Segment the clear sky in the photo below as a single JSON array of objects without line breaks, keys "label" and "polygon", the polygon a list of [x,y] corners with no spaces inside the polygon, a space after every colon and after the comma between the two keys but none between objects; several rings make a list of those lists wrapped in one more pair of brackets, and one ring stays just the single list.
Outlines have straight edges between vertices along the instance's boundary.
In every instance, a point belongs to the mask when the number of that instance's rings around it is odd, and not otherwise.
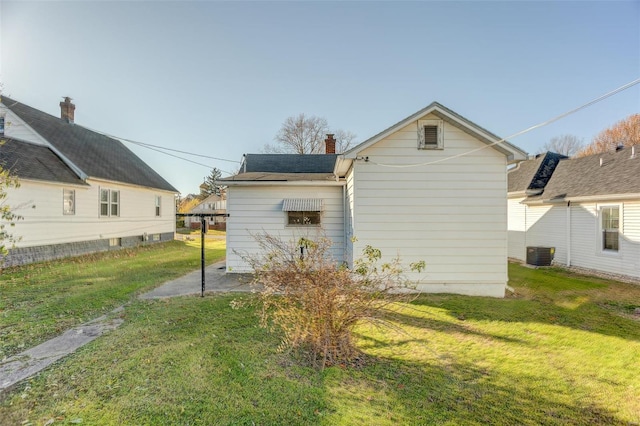
[{"label": "clear sky", "polygon": [[[59,103],[64,95],[74,98],[77,124],[125,138],[176,149],[239,161],[243,153],[259,153],[273,138],[285,118],[302,112],[327,118],[331,126],[354,132],[359,143],[436,100],[502,138],[555,116],[640,77],[640,1],[572,2],[221,2],[206,1],[68,2],[16,2],[0,0],[0,78],[6,95],[59,117]],[[553,136],[573,133],[588,142],[598,131],[640,110],[640,84],[600,103],[549,126],[509,140],[532,154]],[[195,157],[187,157],[208,166],[203,167],[133,145],[129,147],[184,194],[194,192],[213,166],[232,173],[239,164]]]}]

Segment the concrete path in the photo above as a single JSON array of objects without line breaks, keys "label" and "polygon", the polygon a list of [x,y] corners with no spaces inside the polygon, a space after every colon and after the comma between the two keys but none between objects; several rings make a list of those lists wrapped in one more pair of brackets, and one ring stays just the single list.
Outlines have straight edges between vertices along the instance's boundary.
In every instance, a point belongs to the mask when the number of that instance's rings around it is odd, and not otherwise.
[{"label": "concrete path", "polygon": [[[108,314],[71,329],[59,336],[14,356],[0,361],[0,396],[20,382],[38,373],[53,363],[83,346],[105,333],[115,329],[121,325],[124,321],[117,315],[123,311],[124,307],[120,306]],[[225,274],[225,262],[220,262],[209,266],[205,270],[206,292],[246,292],[251,290],[249,285],[251,274]],[[153,290],[139,296],[140,299],[150,299],[201,294],[201,270],[197,270],[177,279],[167,282]]]}]

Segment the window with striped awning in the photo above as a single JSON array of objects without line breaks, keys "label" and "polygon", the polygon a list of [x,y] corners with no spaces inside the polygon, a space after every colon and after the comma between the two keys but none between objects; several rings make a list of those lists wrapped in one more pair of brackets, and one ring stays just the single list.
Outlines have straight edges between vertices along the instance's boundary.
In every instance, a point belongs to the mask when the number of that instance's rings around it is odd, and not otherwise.
[{"label": "window with striped awning", "polygon": [[282,211],[289,212],[297,211],[300,212],[318,212],[322,211],[322,199],[284,199],[283,204]]}]

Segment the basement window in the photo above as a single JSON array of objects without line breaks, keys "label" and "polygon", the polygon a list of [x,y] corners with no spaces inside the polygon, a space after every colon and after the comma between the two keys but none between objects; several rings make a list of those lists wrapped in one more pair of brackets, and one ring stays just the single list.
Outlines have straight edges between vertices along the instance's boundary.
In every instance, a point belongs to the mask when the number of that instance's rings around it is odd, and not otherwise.
[{"label": "basement window", "polygon": [[443,140],[443,124],[442,120],[418,120],[418,149],[444,149]]}]

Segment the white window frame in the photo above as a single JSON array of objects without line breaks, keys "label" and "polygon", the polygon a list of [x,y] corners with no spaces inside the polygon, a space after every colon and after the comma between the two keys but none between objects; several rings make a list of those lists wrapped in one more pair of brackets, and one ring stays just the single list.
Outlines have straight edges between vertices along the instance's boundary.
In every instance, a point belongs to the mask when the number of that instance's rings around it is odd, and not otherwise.
[{"label": "white window frame", "polygon": [[[76,203],[75,190],[71,189],[63,189],[63,215],[75,215],[75,209]],[[67,202],[68,200],[69,198],[69,202]]]},{"label": "white window frame", "polygon": [[161,215],[161,196],[157,195],[155,197],[155,215],[156,217],[160,217]]},{"label": "white window frame", "polygon": [[[287,227],[322,227],[322,211],[286,211],[285,219]],[[292,214],[301,215],[303,223],[295,223],[291,223],[290,216]],[[310,219],[308,223],[304,223],[306,217],[305,215],[309,216],[313,215],[317,215],[318,223],[312,223]]]},{"label": "white window frame", "polygon": [[[444,149],[444,125],[443,120],[430,119],[428,120],[418,120],[418,126],[417,130],[418,138],[418,150],[440,150]],[[436,144],[427,144],[425,140],[425,126],[437,126],[437,140]]]},{"label": "white window frame", "polygon": [[[621,250],[621,236],[623,232],[623,204],[603,204],[598,206],[598,243],[599,251],[604,254],[611,255],[619,255]],[[604,214],[605,209],[618,209],[618,223],[617,232],[618,234],[617,249],[611,249],[605,248],[604,233],[607,229],[615,229],[613,228],[606,228],[603,226]]]},{"label": "white window frame", "polygon": [[[113,190],[104,188],[100,188],[99,193],[99,217],[120,217],[120,190]],[[103,214],[103,207],[106,207],[106,214]],[[106,200],[103,199],[103,194],[106,194]],[[113,212],[115,207],[115,213]]]}]

